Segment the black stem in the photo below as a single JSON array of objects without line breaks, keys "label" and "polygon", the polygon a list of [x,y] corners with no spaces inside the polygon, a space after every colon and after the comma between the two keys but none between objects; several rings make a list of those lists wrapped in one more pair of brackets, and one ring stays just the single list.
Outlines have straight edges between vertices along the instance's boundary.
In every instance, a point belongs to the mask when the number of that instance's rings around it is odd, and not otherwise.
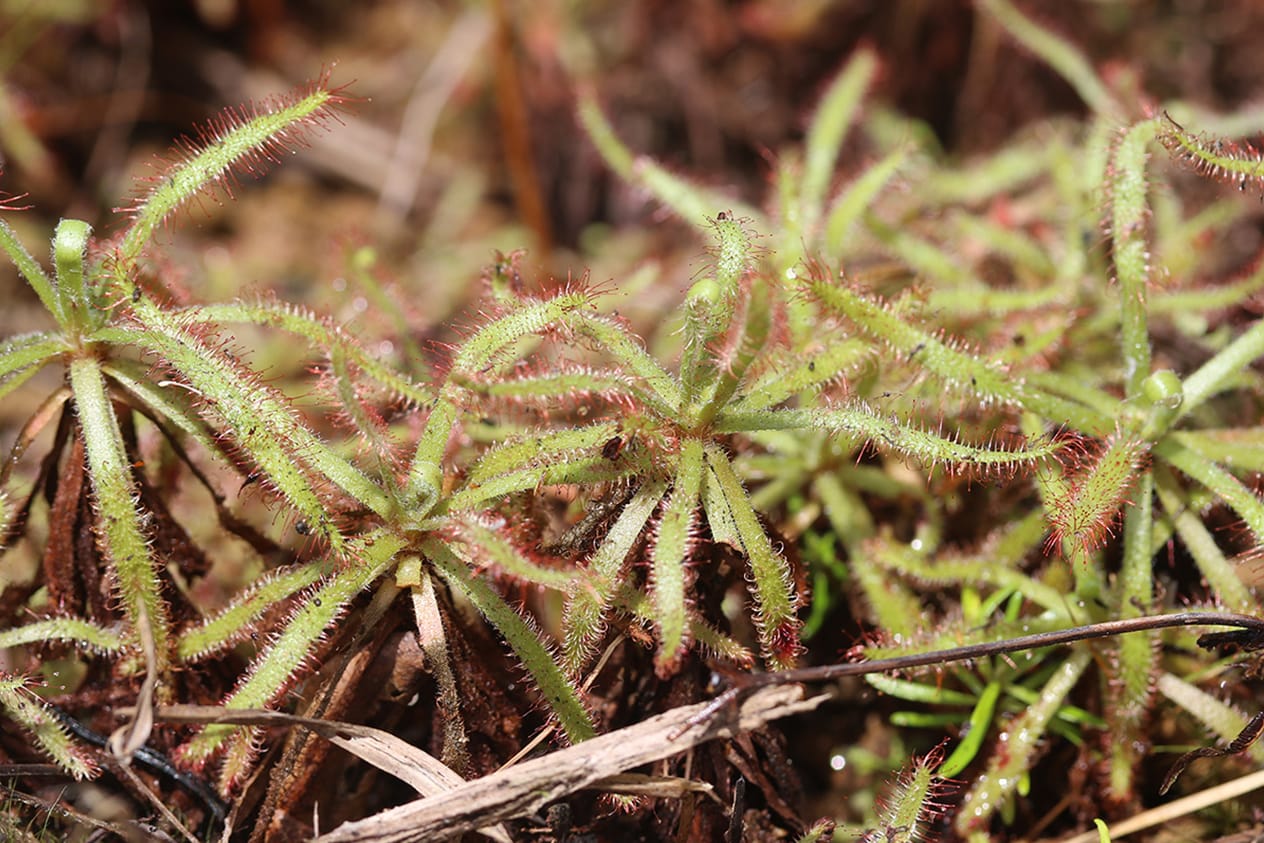
[{"label": "black stem", "polygon": [[[216,822],[222,825],[228,814],[228,807],[215,791],[205,782],[196,776],[179,769],[161,753],[146,746],[142,746],[136,750],[132,757],[135,762],[179,785],[199,799]],[[108,749],[109,739],[93,730],[66,712],[50,703],[44,702],[45,707],[73,734],[89,744],[102,749]]]}]

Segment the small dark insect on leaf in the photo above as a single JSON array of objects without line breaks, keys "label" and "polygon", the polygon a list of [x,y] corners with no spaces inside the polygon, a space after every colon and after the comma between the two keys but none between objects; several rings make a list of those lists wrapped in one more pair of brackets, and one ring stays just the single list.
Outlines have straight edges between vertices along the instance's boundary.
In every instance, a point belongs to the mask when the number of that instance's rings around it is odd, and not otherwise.
[{"label": "small dark insect on leaf", "polygon": [[303,536],[310,535],[311,529],[307,522],[300,520],[295,523],[294,528],[296,533]]},{"label": "small dark insect on leaf", "polygon": [[1193,750],[1183,755],[1175,762],[1165,778],[1160,790],[1160,794],[1166,794],[1179,776],[1192,761],[1201,758],[1218,758],[1243,752],[1256,742],[1264,731],[1264,711],[1255,714],[1241,732],[1228,744],[1222,748],[1214,747],[1205,747]]},{"label": "small dark insect on leaf", "polygon": [[602,448],[601,454],[604,459],[612,461],[617,458],[622,451],[624,446],[624,441],[621,436],[614,436],[605,443]]}]

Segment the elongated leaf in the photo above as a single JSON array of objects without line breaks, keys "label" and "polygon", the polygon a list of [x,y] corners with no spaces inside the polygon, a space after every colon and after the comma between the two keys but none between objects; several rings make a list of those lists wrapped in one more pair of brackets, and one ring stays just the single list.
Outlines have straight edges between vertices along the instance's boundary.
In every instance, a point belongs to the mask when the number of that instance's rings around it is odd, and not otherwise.
[{"label": "elongated leaf", "polygon": [[1172,438],[1166,438],[1154,447],[1153,453],[1205,486],[1240,515],[1259,541],[1264,541],[1264,502],[1240,481],[1226,470],[1192,448]]},{"label": "elongated leaf", "polygon": [[1106,434],[1113,428],[1114,420],[1099,418],[1086,408],[1051,395],[1014,377],[964,348],[961,344],[945,340],[934,333],[914,326],[899,317],[884,304],[825,278],[817,277],[806,282],[809,290],[827,310],[851,320],[868,333],[889,345],[894,352],[915,361],[918,365],[947,383],[965,388],[985,401],[1017,405],[1039,414],[1055,424],[1069,424],[1087,433]]},{"label": "elongated leaf", "polygon": [[31,622],[22,626],[0,631],[0,648],[41,643],[47,641],[70,641],[96,652],[113,652],[122,649],[124,642],[116,632],[79,618],[65,617],[61,618],[50,618]]},{"label": "elongated leaf", "polygon": [[672,489],[664,506],[651,554],[651,597],[655,611],[655,622],[659,635],[659,649],[655,659],[657,671],[662,675],[670,674],[687,646],[687,584],[686,567],[689,560],[703,472],[702,444],[694,438],[683,441]]},{"label": "elongated leaf", "polygon": [[414,404],[423,405],[433,398],[432,392],[425,385],[414,382],[368,352],[363,345],[343,329],[296,306],[283,304],[236,302],[220,304],[213,303],[179,311],[182,319],[219,325],[243,322],[283,330],[306,339],[314,349],[330,352],[335,349],[368,378]]},{"label": "elongated leaf", "polygon": [[455,522],[456,531],[466,545],[463,556],[476,565],[492,565],[508,575],[528,583],[565,591],[577,576],[572,572],[558,567],[548,567],[529,559],[525,553],[499,532],[476,518],[470,517]]},{"label": "elongated leaf", "polygon": [[804,230],[811,233],[815,228],[831,182],[842,143],[848,129],[855,119],[861,102],[877,71],[878,62],[875,52],[870,49],[860,49],[853,52],[845,68],[832,81],[819,102],[810,124],[804,146],[804,158],[802,186],[799,192]]},{"label": "elongated leaf", "polygon": [[148,542],[141,527],[143,516],[137,509],[139,501],[119,426],[99,363],[95,358],[84,357],[73,360],[70,366],[70,378],[87,456],[88,469],[99,517],[98,523],[102,550],[116,572],[118,595],[135,633],[138,624],[147,623],[151,627],[160,671],[166,667],[169,635],[167,606],[162,597],[156,562],[151,556]]},{"label": "elongated leaf", "polygon": [[707,464],[712,470],[730,510],[737,531],[750,564],[753,594],[756,604],[754,616],[759,631],[763,655],[775,669],[791,667],[801,647],[798,633],[801,623],[796,615],[797,601],[788,564],[784,558],[775,551],[727,457],[716,445],[708,445],[705,453]]},{"label": "elongated leaf", "polygon": [[1146,178],[1147,145],[1155,137],[1158,126],[1157,120],[1146,120],[1131,127],[1116,146],[1109,171],[1110,181],[1112,252],[1121,305],[1121,340],[1125,371],[1125,387],[1128,398],[1140,394],[1142,381],[1150,374],[1151,353],[1146,302],[1151,275],[1147,193],[1149,184]]},{"label": "elongated leaf", "polygon": [[521,438],[507,439],[485,452],[468,471],[466,482],[472,484],[482,482],[494,476],[560,461],[571,455],[600,448],[618,433],[619,427],[616,422],[602,422],[582,427],[531,433]]},{"label": "elongated leaf", "polygon": [[1223,389],[1228,382],[1253,362],[1264,355],[1264,320],[1258,320],[1251,327],[1186,378],[1183,382],[1183,401],[1179,412],[1185,416],[1202,405],[1213,395]]},{"label": "elongated leaf", "polygon": [[1013,38],[1040,58],[1063,77],[1076,91],[1084,102],[1097,114],[1111,118],[1117,117],[1122,110],[1118,101],[1094,70],[1090,61],[1078,47],[1028,18],[1007,0],[981,0],[981,9],[1000,23]]},{"label": "elongated leaf", "polygon": [[1091,661],[1092,651],[1083,646],[1063,661],[1041,690],[1039,699],[1006,725],[1002,738],[1003,751],[994,753],[989,759],[987,773],[976,778],[956,816],[955,827],[958,834],[965,835],[987,827],[992,816],[1015,792],[1023,775],[1029,770],[1050,722]]},{"label": "elongated leaf", "polygon": [[35,292],[44,308],[60,323],[65,319],[53,282],[17,238],[12,228],[4,221],[0,219],[0,248],[6,252],[30,287]]},{"label": "elongated leaf", "polygon": [[345,545],[313,485],[307,470],[315,470],[369,509],[382,514],[391,512],[392,504],[380,488],[334,452],[304,426],[282,396],[260,382],[259,377],[215,347],[210,346],[143,298],[136,306],[138,315],[149,329],[124,334],[124,339],[158,354],[187,379],[194,392],[211,403],[211,407],[239,447],[255,462],[281,494],[297,509],[312,531],[324,538],[337,551]]},{"label": "elongated leaf", "polygon": [[157,416],[169,422],[182,434],[198,442],[209,454],[228,461],[229,457],[225,454],[218,438],[198,413],[193,400],[194,396],[190,391],[163,386],[153,380],[147,367],[133,361],[123,360],[112,360],[104,364],[103,370],[111,379],[137,398]]},{"label": "elongated leaf", "polygon": [[11,676],[0,673],[0,707],[8,717],[33,736],[42,749],[60,766],[78,780],[93,778],[97,772],[97,767],[90,755],[69,736],[65,728],[56,717],[28,687],[29,679]]},{"label": "elongated leaf", "polygon": [[619,139],[595,100],[585,96],[580,102],[578,111],[580,120],[593,143],[611,168],[629,183],[642,187],[683,219],[695,225],[703,225],[719,211],[731,208],[738,217],[759,220],[763,217],[755,208],[741,204],[732,198],[714,192],[676,176],[646,157],[635,157]]},{"label": "elongated leaf", "polygon": [[765,430],[816,429],[830,431],[856,444],[869,442],[883,449],[890,449],[914,459],[927,466],[943,464],[956,470],[973,471],[1010,470],[1035,465],[1054,454],[1061,445],[1050,440],[1021,443],[1011,448],[973,446],[945,437],[878,413],[865,405],[857,403],[848,407],[823,410],[773,410],[754,412],[726,412],[716,421],[717,432],[730,433]]},{"label": "elongated leaf", "polygon": [[63,338],[56,334],[40,332],[12,336],[0,343],[0,383],[16,374],[40,367],[56,356],[69,350],[69,346]]},{"label": "elongated leaf", "polygon": [[832,204],[827,217],[822,239],[823,257],[829,261],[836,261],[843,255],[847,239],[856,223],[873,204],[875,199],[909,158],[910,150],[903,147],[889,154],[869,167],[838,194]]},{"label": "elongated leaf", "polygon": [[775,367],[760,375],[744,392],[740,400],[730,407],[734,411],[750,411],[764,409],[780,404],[798,393],[814,390],[827,383],[841,379],[871,357],[871,348],[869,344],[856,339],[848,339],[835,342],[827,342],[819,352],[800,352],[799,356],[808,358],[792,368]]},{"label": "elongated leaf", "polygon": [[288,571],[273,571],[256,581],[240,596],[214,616],[180,634],[177,640],[177,653],[183,662],[192,663],[223,651],[250,636],[254,629],[253,622],[264,613],[281,605],[290,597],[334,572],[338,568],[334,564],[309,563]]},{"label": "elongated leaf", "polygon": [[[134,220],[123,238],[118,251],[121,266],[125,271],[138,257],[156,229],[169,215],[199,194],[217,186],[229,189],[232,183],[231,171],[237,167],[256,174],[302,140],[305,127],[317,126],[335,117],[335,109],[346,100],[339,92],[329,87],[327,77],[322,77],[299,94],[227,111],[200,132],[202,145],[186,140],[179,145],[184,157],[153,181],[153,186],[130,210]],[[130,282],[124,290],[130,292]]]},{"label": "elongated leaf", "polygon": [[600,345],[614,360],[644,381],[652,394],[646,397],[654,408],[669,415],[679,411],[684,403],[680,384],[647,352],[630,332],[614,319],[580,311],[568,314],[567,324],[582,335],[588,337]]}]

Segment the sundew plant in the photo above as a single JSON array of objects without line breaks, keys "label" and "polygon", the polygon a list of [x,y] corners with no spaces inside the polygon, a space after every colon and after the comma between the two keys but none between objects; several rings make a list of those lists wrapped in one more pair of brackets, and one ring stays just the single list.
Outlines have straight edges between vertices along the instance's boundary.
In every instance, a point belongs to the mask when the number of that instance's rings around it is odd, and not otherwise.
[{"label": "sundew plant", "polygon": [[[2,219],[22,212],[20,199],[0,203],[0,245],[47,315],[48,327],[0,343],[0,397],[41,389],[0,473],[0,645],[13,654],[0,673],[7,766],[49,761],[71,779],[110,778],[186,838],[316,834],[321,793],[338,793],[327,744],[297,732],[283,739],[265,709],[287,711],[375,768],[400,774],[370,741],[386,741],[428,771],[405,780],[425,797],[492,773],[532,739],[572,748],[670,707],[703,702],[711,668],[734,684],[825,679],[865,669],[794,672],[838,656],[812,650],[813,635],[845,623],[876,691],[899,702],[884,726],[916,751],[885,798],[826,817],[798,817],[760,765],[787,759],[777,740],[756,732],[698,763],[677,759],[603,784],[642,835],[742,834],[743,793],[758,789],[782,836],[890,841],[1019,838],[1040,822],[1085,827],[1092,817],[1125,818],[1158,797],[1157,744],[1207,742],[1193,722],[1254,757],[1246,712],[1208,689],[1246,686],[1228,662],[1212,662],[1183,626],[1251,623],[1259,602],[1240,572],[1264,534],[1260,408],[1260,257],[1215,258],[1212,247],[1253,212],[1264,160],[1252,145],[1213,135],[1218,119],[1176,102],[1133,114],[1076,49],[997,0],[979,8],[1068,80],[1092,112],[1088,121],[1043,125],[976,162],[948,161],[911,123],[867,100],[878,57],[859,50],[822,95],[801,146],[779,153],[765,210],[704,189],[629,150],[593,94],[581,98],[578,120],[609,167],[699,230],[710,251],[665,323],[675,334],[648,342],[604,305],[620,282],[527,283],[516,254],[490,265],[479,310],[452,343],[424,357],[405,329],[388,355],[330,319],[271,297],[194,304],[176,293],[158,235],[191,202],[225,197],[316,131],[335,130],[349,95],[323,78],[287,96],[230,111],[183,143],[123,209],[122,232],[104,239],[76,219],[58,224],[46,267]],[[469,824],[494,839],[538,839],[539,818],[525,802]],[[1082,769],[1076,804],[1038,805],[1032,783]],[[294,366],[263,367],[242,338],[266,336],[305,350]],[[550,828],[617,829],[608,802],[589,802]],[[3,828],[34,836],[15,818],[48,805],[18,784]],[[1196,205],[1191,170],[1225,186],[1209,203]],[[348,274],[372,288],[371,249],[352,254]],[[377,839],[424,839],[424,829],[374,826]],[[702,710],[694,722],[724,721],[733,696]],[[1261,641],[1232,633],[1202,641],[1258,649]],[[1233,761],[1186,772],[1191,788]],[[387,790],[372,812],[414,798]],[[359,819],[350,803],[333,810],[334,823]],[[328,839],[367,839],[353,823]]]},{"label": "sundew plant", "polygon": [[[1253,305],[1262,281],[1258,256],[1244,255],[1226,269],[1207,244],[1251,211],[1261,163],[1254,146],[1192,132],[1170,115],[1191,113],[1179,102],[1133,115],[1076,49],[1000,0],[979,4],[1012,37],[1064,75],[1094,113],[1088,123],[1046,125],[984,159],[954,167],[916,139],[924,134],[862,100],[877,65],[872,54],[858,53],[826,92],[807,130],[804,149],[781,154],[768,213],[747,209],[749,227],[765,233],[767,282],[787,301],[789,345],[801,360],[826,349],[848,358],[847,399],[881,406],[898,430],[944,430],[960,441],[993,442],[1015,432],[1062,443],[1055,456],[997,496],[995,474],[962,484],[952,472],[975,468],[969,458],[922,454],[920,481],[912,484],[887,453],[873,459],[870,438],[858,452],[836,439],[751,430],[735,464],[758,508],[801,534],[823,566],[813,576],[812,617],[824,618],[840,571],[875,635],[866,657],[906,655],[978,639],[1136,616],[1192,604],[1256,613],[1259,607],[1233,556],[1253,552],[1264,524],[1255,484],[1260,332]],[[1192,642],[1183,632],[1168,640],[1156,633],[982,662],[929,679],[868,677],[880,691],[933,710],[899,713],[899,722],[936,730],[955,722],[962,736],[923,789],[899,789],[935,804],[919,822],[871,819],[875,839],[916,839],[931,824],[942,834],[985,840],[1005,826],[1021,834],[1015,800],[1038,780],[1054,734],[1071,742],[1059,758],[1079,758],[1101,785],[1100,814],[1133,812],[1154,792],[1138,779],[1162,700],[1179,707],[1226,740],[1242,731],[1248,716],[1197,688],[1192,666],[1166,651]],[[586,125],[610,166],[688,221],[726,201],[626,149],[593,98],[581,107]],[[1184,164],[1233,187],[1207,207],[1185,206],[1175,179]],[[869,162],[839,179],[836,157],[849,127],[862,134]],[[915,498],[919,512],[911,527],[882,522],[883,499]],[[943,777],[967,781],[951,810],[941,795]],[[826,327],[843,333],[822,344]]]}]

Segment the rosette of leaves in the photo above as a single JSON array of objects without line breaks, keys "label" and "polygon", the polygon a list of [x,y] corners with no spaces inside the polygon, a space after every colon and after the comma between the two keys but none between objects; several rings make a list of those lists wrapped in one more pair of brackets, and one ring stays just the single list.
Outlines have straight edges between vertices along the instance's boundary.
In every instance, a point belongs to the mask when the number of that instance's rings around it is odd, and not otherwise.
[{"label": "rosette of leaves", "polygon": [[[119,679],[140,679],[138,726],[114,746],[126,756],[145,742],[154,699],[171,700],[180,695],[179,667],[193,655],[186,644],[197,614],[181,585],[204,575],[209,563],[166,509],[160,480],[148,473],[138,446],[137,425],[151,425],[169,440],[179,459],[188,458],[183,446],[196,441],[205,451],[258,476],[340,558],[347,546],[329,514],[342,500],[355,499],[370,507],[383,508],[387,499],[364,474],[321,444],[282,397],[228,353],[211,324],[161,306],[138,284],[153,232],[181,206],[218,185],[231,186],[233,167],[258,168],[302,137],[302,128],[331,120],[344,97],[322,80],[293,96],[229,114],[203,131],[201,147],[190,142],[129,210],[131,224],[113,241],[94,241],[87,223],[63,219],[53,238],[51,277],[22,246],[7,223],[0,221],[0,244],[53,321],[53,329],[8,338],[0,351],[0,394],[13,393],[47,365],[61,366],[66,376],[21,429],[1,479],[8,490],[12,468],[45,427],[56,427],[52,450],[44,456],[40,480],[25,501],[7,507],[5,548],[23,532],[34,496],[43,492],[51,500],[50,537],[43,551],[42,575],[28,583],[10,583],[10,610],[24,611],[30,599],[40,600],[35,621],[10,616],[4,646],[62,640],[111,658]],[[86,769],[42,736],[61,727],[37,705],[5,710],[34,733],[59,762],[81,775]],[[293,592],[315,581],[318,567],[277,573],[270,588]],[[231,516],[217,490],[212,492],[223,521],[261,549],[272,543]],[[353,355],[363,355],[313,321],[312,329]]]},{"label": "rosette of leaves", "polygon": [[[544,466],[548,446],[512,457],[503,448],[473,462],[462,480],[444,460],[467,401],[459,382],[503,364],[504,348],[590,304],[589,293],[571,290],[545,299],[517,297],[454,351],[447,379],[436,389],[412,381],[366,352],[347,331],[289,305],[261,302],[176,307],[167,303],[160,273],[149,277],[151,235],[184,203],[231,181],[234,169],[255,172],[302,138],[304,130],[334,118],[344,96],[323,79],[292,96],[232,112],[188,143],[129,210],[132,224],[116,239],[96,242],[84,222],[62,221],[53,240],[54,275],[49,276],[0,219],[0,244],[49,314],[54,328],[6,339],[0,349],[0,396],[23,387],[44,367],[60,366],[66,375],[22,428],[1,479],[6,492],[18,484],[9,472],[44,429],[56,428],[39,477],[24,501],[4,497],[4,547],[12,552],[38,494],[51,500],[42,569],[30,581],[5,583],[6,622],[0,646],[27,648],[27,673],[0,677],[0,706],[42,749],[76,777],[95,773],[91,753],[68,735],[62,720],[31,693],[48,642],[79,649],[90,663],[89,680],[60,701],[69,709],[134,704],[137,715],[109,744],[116,756],[129,757],[150,739],[154,704],[215,701],[235,710],[272,705],[327,657],[333,645],[369,635],[398,597],[408,601],[443,694],[448,746],[460,747],[460,715],[443,642],[451,603],[435,576],[484,614],[524,664],[570,740],[581,740],[594,732],[591,720],[534,627],[466,563],[495,558],[511,568],[532,565],[486,525],[485,502],[554,477],[565,483],[581,465]],[[326,358],[322,377],[338,414],[355,433],[354,445],[373,460],[364,468],[343,455],[346,443],[327,443],[293,401],[231,350],[229,328],[242,322],[289,333]],[[182,468],[209,491],[222,527],[281,565],[240,590],[224,606],[200,606],[191,587],[213,564],[165,504]],[[264,489],[308,545],[302,552],[286,550],[235,511],[201,466],[204,459],[236,470],[244,488]],[[203,728],[178,750],[183,762],[198,767],[221,756],[220,789],[229,793],[251,769],[260,744],[252,730],[220,725]],[[384,420],[388,409],[429,408],[415,452],[402,453]],[[351,629],[339,624],[361,592],[376,595]],[[245,673],[233,673],[233,649],[253,641],[257,651]],[[163,443],[157,458],[142,449],[139,433],[152,429]],[[166,750],[176,735],[152,733]]]},{"label": "rosette of leaves", "polygon": [[[1018,593],[1040,613],[1020,616],[1021,629],[1070,624],[1100,616],[1131,617],[1177,600],[1207,601],[1252,614],[1259,608],[1228,556],[1259,543],[1262,503],[1248,481],[1258,469],[1256,427],[1235,427],[1242,404],[1258,408],[1258,380],[1248,368],[1262,353],[1260,324],[1209,331],[1223,308],[1242,308],[1262,282],[1256,260],[1237,276],[1212,283],[1194,273],[1209,236],[1239,213],[1221,202],[1195,215],[1183,210],[1177,191],[1155,186],[1162,173],[1146,164],[1157,139],[1202,170],[1242,186],[1258,164],[1241,146],[1194,137],[1169,120],[1152,117],[1113,135],[1094,128],[1079,144],[1045,158],[1050,169],[1009,202],[1052,209],[1012,233],[974,224],[968,250],[876,224],[892,253],[935,280],[935,323],[858,285],[840,285],[822,274],[807,284],[821,306],[918,364],[935,382],[1021,414],[1028,433],[1057,428],[1072,441],[1056,470],[1038,475],[1039,509],[1017,509],[976,548],[963,550],[932,537],[912,545],[884,536],[869,543],[858,561],[941,593],[946,586],[962,589],[962,609],[930,637],[909,626],[903,603],[874,606],[884,628],[933,647],[958,640],[979,622],[964,597],[983,593],[990,602]],[[1137,799],[1135,773],[1157,690],[1230,738],[1246,721],[1214,706],[1166,669],[1155,633],[1086,648],[1103,652],[1105,796],[1115,803]],[[1090,660],[1080,651],[1051,675],[1026,713],[1006,724],[958,815],[957,831],[984,837],[995,808],[1007,804],[1040,756],[1033,738],[1056,726],[1056,717]],[[1064,317],[1064,335],[1034,356],[1001,341],[1015,336],[1005,316],[1019,295],[967,285],[968,297],[954,293],[962,265],[949,251],[1010,267],[1013,278],[1044,279],[1050,291],[1083,314]],[[986,4],[1012,34],[1084,87],[1084,57],[999,1]],[[1173,541],[1208,591],[1161,595],[1156,586],[1156,551]],[[1078,211],[1092,215],[1104,196],[1108,259],[1086,247]],[[986,335],[992,324],[994,354],[978,354],[943,332],[943,321],[954,320]],[[996,695],[1020,689],[1010,683],[983,686],[968,722],[971,744],[977,739],[980,712],[995,711]],[[1238,534],[1217,535],[1204,515],[1214,508],[1239,518]],[[1085,101],[1113,102],[1094,76]],[[868,648],[868,654],[909,652],[908,644]],[[917,689],[890,687],[891,692],[916,700]],[[1026,570],[1033,558],[1046,560],[1034,574]],[[1113,106],[1097,122],[1120,118]],[[1038,288],[1019,293],[1034,305]]]},{"label": "rosette of leaves", "polygon": [[[704,539],[733,547],[746,559],[752,607],[749,616],[758,633],[761,655],[774,668],[790,666],[800,646],[794,571],[763,524],[734,468],[730,443],[737,437],[777,432],[819,432],[852,448],[864,442],[922,462],[976,471],[1001,470],[1030,465],[1050,455],[1057,446],[1052,441],[1015,442],[1011,448],[974,446],[888,417],[859,402],[833,404],[820,400],[789,406],[797,396],[814,396],[852,365],[858,352],[854,344],[826,344],[813,356],[783,354],[785,311],[756,263],[757,253],[745,224],[724,213],[711,222],[716,238],[713,273],[695,282],[683,302],[683,351],[675,375],[654,359],[617,319],[579,311],[568,315],[564,323],[577,342],[595,346],[610,360],[611,368],[577,373],[563,366],[521,373],[509,379],[481,378],[468,385],[492,399],[550,409],[589,407],[596,395],[617,409],[617,419],[556,434],[575,438],[599,430],[598,441],[629,493],[606,518],[607,527],[569,586],[564,614],[563,665],[575,675],[588,663],[613,611],[650,619],[657,638],[656,669],[670,675],[692,642],[744,659],[695,604],[696,581],[711,574],[695,564],[695,547]],[[646,559],[643,580],[631,557]]]},{"label": "rosette of leaves", "polygon": [[[804,434],[750,434],[769,454],[743,454],[736,462],[759,487],[751,498],[812,536],[835,534],[880,633],[867,655],[895,655],[1024,630],[1058,628],[1105,617],[1131,617],[1163,605],[1155,585],[1155,551],[1172,540],[1209,589],[1180,597],[1253,613],[1258,603],[1241,581],[1229,557],[1258,543],[1261,503],[1248,482],[1258,467],[1255,428],[1240,428],[1217,407],[1258,407],[1258,325],[1235,329],[1222,315],[1244,310],[1264,282],[1257,259],[1235,276],[1210,280],[1199,265],[1215,262],[1207,245],[1243,211],[1228,200],[1191,213],[1146,163],[1156,138],[1200,171],[1241,187],[1256,185],[1260,159],[1248,145],[1192,135],[1167,119],[1144,119],[1121,131],[1128,99],[1109,87],[1073,45],[1030,21],[1003,0],[989,0],[980,7],[1014,38],[1065,76],[1096,113],[1088,128],[1059,122],[965,167],[937,158],[929,144],[913,155],[909,125],[892,134],[885,115],[874,109],[858,124],[877,149],[877,161],[828,197],[840,139],[855,116],[874,60],[862,50],[829,88],[807,131],[806,151],[781,156],[772,211],[754,224],[769,232],[778,288],[803,291],[788,322],[801,350],[812,327],[837,319],[883,361],[864,387],[904,418],[986,440],[990,429],[1017,424],[1030,436],[1057,435],[1069,445],[1037,475],[1037,494],[928,493],[914,540],[897,541],[865,503],[899,491],[884,473],[863,477]],[[1065,727],[1070,695],[1099,652],[1107,728],[1101,732],[1109,799],[1135,799],[1135,771],[1156,688],[1186,708],[1201,699],[1161,666],[1158,632],[1113,643],[1084,644],[1070,659],[1033,671],[1000,672],[983,682],[965,676],[960,704],[970,703],[970,751],[955,753],[954,771],[965,771],[976,755],[987,769],[967,795],[957,829],[982,834],[998,807],[1007,805],[1038,758],[1039,736]],[[623,147],[591,101],[581,112],[597,146],[614,169],[687,219],[718,198]],[[964,500],[995,508],[974,537],[944,536]],[[1246,720],[1206,710],[1205,699],[1190,710],[1229,739]],[[1208,511],[1239,517],[1241,537],[1216,536]],[[1005,700],[1030,706],[1021,717],[1000,728],[998,714]],[[1077,733],[1094,741],[1099,714],[1089,713]],[[925,702],[924,687],[889,685],[891,691]],[[926,617],[927,593],[948,612],[933,622]],[[1095,220],[1102,220],[1107,248],[1099,248]],[[841,260],[863,269],[842,272]]]}]

